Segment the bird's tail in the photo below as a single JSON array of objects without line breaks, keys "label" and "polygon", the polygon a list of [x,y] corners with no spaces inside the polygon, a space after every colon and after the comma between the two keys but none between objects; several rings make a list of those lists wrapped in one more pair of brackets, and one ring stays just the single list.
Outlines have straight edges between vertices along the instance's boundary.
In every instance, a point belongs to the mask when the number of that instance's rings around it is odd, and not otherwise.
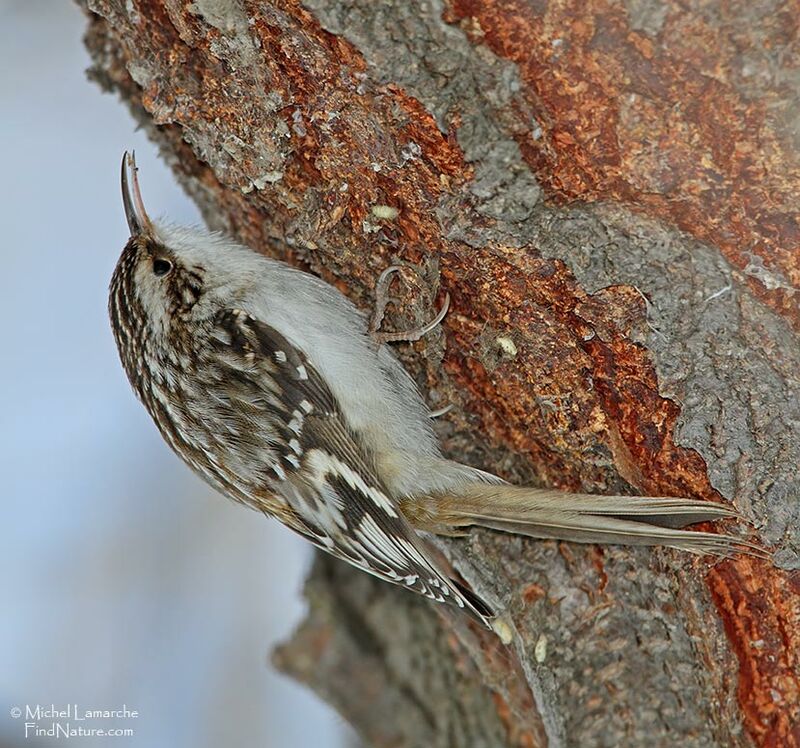
[{"label": "bird's tail", "polygon": [[766,558],[770,555],[758,546],[735,536],[680,529],[694,523],[739,517],[736,511],[722,504],[679,498],[586,495],[505,485],[474,483],[449,491],[424,497],[414,496],[401,504],[404,515],[419,529],[439,534],[461,534],[466,527],[477,526],[538,538],[555,539],[584,543],[666,546],[693,553],[726,556],[737,552]]}]

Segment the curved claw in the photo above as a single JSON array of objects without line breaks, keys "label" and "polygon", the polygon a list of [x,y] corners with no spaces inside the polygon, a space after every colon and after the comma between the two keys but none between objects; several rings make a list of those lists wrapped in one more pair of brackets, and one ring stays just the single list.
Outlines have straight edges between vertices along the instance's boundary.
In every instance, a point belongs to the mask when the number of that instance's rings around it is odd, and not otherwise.
[{"label": "curved claw", "polygon": [[436,410],[428,412],[428,418],[434,419],[444,415],[452,410],[454,406],[453,403],[449,403],[449,404]]},{"label": "curved claw", "polygon": [[449,309],[450,301],[450,294],[446,293],[444,301],[440,310],[432,320],[420,327],[405,331],[390,332],[384,333],[373,330],[373,336],[379,343],[404,341],[411,342],[417,341],[437,327],[445,317]]},{"label": "curved claw", "polygon": [[389,332],[379,332],[385,313],[386,307],[391,299],[388,295],[388,290],[394,274],[407,266],[401,265],[391,265],[381,273],[376,284],[375,294],[376,298],[375,309],[369,324],[369,331],[374,340],[380,345],[387,342],[416,341],[437,327],[446,315],[450,304],[450,294],[446,294],[442,307],[433,319],[420,327],[405,331]]},{"label": "curved claw", "polygon": [[390,283],[390,276],[404,267],[400,265],[390,265],[380,275],[376,284],[376,293],[386,292]]},{"label": "curved claw", "polygon": [[370,323],[369,329],[371,334],[375,335],[379,330],[385,315],[386,307],[391,299],[387,292],[392,280],[391,276],[396,272],[402,269],[403,266],[397,265],[391,265],[384,270],[380,275],[376,284],[375,291],[376,300],[375,307]]}]

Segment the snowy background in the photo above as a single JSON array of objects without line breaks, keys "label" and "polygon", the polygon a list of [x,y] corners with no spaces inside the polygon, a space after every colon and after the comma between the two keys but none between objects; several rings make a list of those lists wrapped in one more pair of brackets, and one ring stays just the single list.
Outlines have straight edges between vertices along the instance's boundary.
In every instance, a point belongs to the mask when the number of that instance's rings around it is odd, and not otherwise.
[{"label": "snowy background", "polygon": [[[267,657],[273,645],[287,636],[302,616],[301,583],[311,556],[308,547],[281,526],[216,496],[173,456],[130,391],[119,364],[106,317],[107,283],[127,235],[117,177],[122,150],[135,148],[146,200],[151,212],[194,223],[199,217],[121,104],[85,79],[88,56],[81,43],[85,18],[73,3],[48,0],[0,0],[0,217],[2,224],[0,291],[0,457],[3,517],[0,544],[5,596],[0,623],[0,746],[135,746],[158,748],[338,746],[350,741],[348,729],[336,715],[310,693],[272,670]],[[24,716],[15,720],[11,710],[37,704],[65,707],[69,702],[81,709],[136,709],[139,718],[91,724],[96,727],[134,727],[134,737],[61,739],[23,738]]]}]

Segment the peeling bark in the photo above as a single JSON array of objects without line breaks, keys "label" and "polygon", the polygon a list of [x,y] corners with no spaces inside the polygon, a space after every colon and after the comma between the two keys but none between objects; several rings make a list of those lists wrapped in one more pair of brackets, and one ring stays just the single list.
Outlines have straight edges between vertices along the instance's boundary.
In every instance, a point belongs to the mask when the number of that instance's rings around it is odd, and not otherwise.
[{"label": "peeling bark", "polygon": [[438,426],[447,454],[519,481],[590,491],[685,495],[732,502],[754,527],[737,530],[776,548],[776,566],[745,558],[713,563],[668,552],[541,543],[481,531],[440,545],[475,589],[509,608],[517,631],[509,649],[457,617],[328,559],[319,559],[308,585],[310,616],[275,660],[338,707],[372,745],[491,746],[800,745],[800,324],[800,176],[797,135],[800,8],[794,3],[544,2],[537,0],[385,0],[195,0],[85,0],[92,77],[127,101],[212,225],[229,231],[248,245],[316,272],[366,307],[379,271],[398,260],[420,267],[428,283],[401,292],[397,324],[428,318],[438,288],[454,299],[441,336],[402,351],[405,362],[434,406],[451,401],[457,406]]}]

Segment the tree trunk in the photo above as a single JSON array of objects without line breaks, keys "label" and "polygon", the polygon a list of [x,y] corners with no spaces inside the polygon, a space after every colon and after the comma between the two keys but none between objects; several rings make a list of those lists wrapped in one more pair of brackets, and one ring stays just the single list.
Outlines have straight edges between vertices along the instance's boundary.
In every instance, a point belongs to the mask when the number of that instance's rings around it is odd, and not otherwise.
[{"label": "tree trunk", "polygon": [[432,406],[456,405],[437,427],[448,455],[521,482],[595,492],[690,496],[730,502],[752,523],[727,528],[776,548],[775,565],[745,557],[715,562],[670,552],[538,542],[482,531],[440,545],[473,588],[510,610],[516,629],[510,648],[466,621],[327,558],[319,558],[307,586],[309,617],[274,660],[336,706],[372,746],[487,746],[800,745],[800,576],[800,362],[800,137],[798,10],[797,3],[491,0],[283,0],[87,0],[92,76],[129,103],[208,220],[249,245],[321,275],[366,308],[378,273],[393,261],[416,265],[426,282],[398,284],[397,325],[429,318],[437,290],[450,292],[453,304],[440,334],[401,352]]}]

